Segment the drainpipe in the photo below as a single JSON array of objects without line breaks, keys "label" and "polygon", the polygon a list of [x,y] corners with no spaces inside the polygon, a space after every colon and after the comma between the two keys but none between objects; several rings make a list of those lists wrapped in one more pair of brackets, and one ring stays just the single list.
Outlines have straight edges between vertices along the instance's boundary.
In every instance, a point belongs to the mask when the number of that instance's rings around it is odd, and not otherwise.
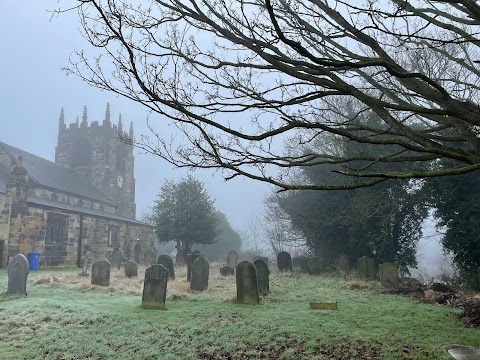
[{"label": "drainpipe", "polygon": [[80,214],[80,223],[79,234],[77,252],[77,267],[81,267],[84,265],[81,263],[82,255],[82,242],[83,220],[83,214]]}]

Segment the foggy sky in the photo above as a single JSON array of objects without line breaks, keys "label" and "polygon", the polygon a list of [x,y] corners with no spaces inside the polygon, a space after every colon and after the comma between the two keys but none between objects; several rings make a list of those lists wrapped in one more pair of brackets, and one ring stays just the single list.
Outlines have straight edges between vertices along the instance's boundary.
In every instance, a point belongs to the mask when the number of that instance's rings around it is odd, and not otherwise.
[{"label": "foggy sky", "polygon": [[[135,134],[148,133],[146,126],[147,111],[139,105],[110,93],[90,87],[74,76],[67,76],[60,70],[69,64],[69,56],[75,50],[83,50],[87,53],[93,50],[80,33],[78,19],[75,12],[54,17],[47,11],[60,7],[64,8],[73,2],[66,0],[31,1],[0,0],[0,31],[1,41],[0,72],[0,108],[1,113],[0,141],[53,161],[57,139],[60,108],[64,107],[66,124],[73,123],[78,115],[81,119],[84,104],[88,109],[88,121],[103,121],[106,105],[110,103],[113,124],[117,121],[120,112],[126,129],[133,120]],[[226,182],[222,178],[221,174],[206,170],[199,170],[192,173],[194,177],[204,182],[207,191],[215,200],[216,207],[227,215],[228,220],[235,229],[245,229],[249,221],[261,212],[263,199],[270,189],[267,185],[247,179],[236,179]],[[147,212],[165,180],[177,180],[186,175],[188,171],[181,169],[175,169],[159,158],[148,154],[141,154],[135,149],[135,168],[137,217]],[[166,132],[172,131],[165,124],[156,128]]]}]

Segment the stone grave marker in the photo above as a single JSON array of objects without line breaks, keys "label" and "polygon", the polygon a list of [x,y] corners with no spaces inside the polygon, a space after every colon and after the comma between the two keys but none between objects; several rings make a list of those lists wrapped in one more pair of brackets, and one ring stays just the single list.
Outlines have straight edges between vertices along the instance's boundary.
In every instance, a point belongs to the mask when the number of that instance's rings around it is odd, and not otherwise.
[{"label": "stone grave marker", "polygon": [[349,274],[351,270],[350,265],[350,261],[347,255],[345,254],[340,254],[337,258],[336,262],[336,266],[337,272],[343,273],[345,274]]},{"label": "stone grave marker", "polygon": [[140,263],[141,259],[141,255],[142,249],[140,243],[136,243],[134,247],[134,258],[133,260],[138,264]]},{"label": "stone grave marker", "polygon": [[233,268],[236,268],[238,261],[238,252],[234,250],[232,250],[228,253],[227,258],[227,265]]},{"label": "stone grave marker", "polygon": [[268,257],[260,256],[257,256],[253,257],[253,262],[259,259],[262,260],[268,265],[269,261],[268,262]]},{"label": "stone grave marker", "polygon": [[164,266],[168,271],[168,278],[174,280],[175,278],[175,273],[174,262],[172,258],[169,254],[164,253],[164,254],[159,255],[159,256],[156,263]]},{"label": "stone grave marker", "polygon": [[124,254],[122,250],[118,248],[116,249],[115,249],[112,255],[112,257],[111,266],[115,268],[120,269],[122,263],[124,259]]},{"label": "stone grave marker", "polygon": [[110,277],[110,262],[107,260],[98,260],[93,263],[92,268],[91,283],[92,285],[107,286],[109,285]]},{"label": "stone grave marker", "polygon": [[151,265],[155,263],[156,257],[155,253],[153,250],[149,249],[150,250],[146,250],[144,254],[144,262],[147,266]]},{"label": "stone grave marker", "polygon": [[138,275],[138,268],[137,263],[133,260],[128,260],[124,265],[125,276],[129,278],[132,277],[137,277]]},{"label": "stone grave marker", "polygon": [[22,254],[16,254],[10,261],[7,269],[8,277],[8,281],[7,294],[18,294],[27,295],[26,286],[28,274],[30,270],[29,262],[26,257]]},{"label": "stone grave marker", "polygon": [[220,274],[223,276],[233,276],[235,273],[235,269],[227,265],[225,265],[221,268],[220,269]]},{"label": "stone grave marker", "polygon": [[267,264],[262,260],[259,259],[254,262],[257,272],[257,282],[258,290],[259,294],[264,295],[268,294],[270,292],[269,287],[269,278],[270,272]]},{"label": "stone grave marker", "polygon": [[278,253],[277,257],[277,261],[278,269],[281,272],[292,271],[292,261],[291,256],[288,252],[284,251]]},{"label": "stone grave marker", "polygon": [[199,291],[203,291],[208,289],[209,272],[209,263],[207,259],[203,256],[199,256],[192,264],[191,278],[190,289],[192,290]]},{"label": "stone grave marker", "polygon": [[237,265],[236,272],[237,301],[238,304],[259,304],[260,300],[259,299],[257,279],[257,271],[255,266],[252,262],[244,261]]},{"label": "stone grave marker", "polygon": [[387,263],[380,264],[379,267],[379,273],[381,285],[385,287],[392,288],[397,288],[399,285],[398,269],[398,265],[395,263],[385,262]]},{"label": "stone grave marker", "polygon": [[196,253],[191,253],[193,254],[187,254],[187,281],[191,281],[192,266],[194,261],[201,255]]},{"label": "stone grave marker", "polygon": [[153,264],[152,266],[146,269],[145,274],[143,291],[142,300],[142,307],[149,309],[164,309],[165,307],[167,287],[168,275],[168,271],[163,265],[157,264]]},{"label": "stone grave marker", "polygon": [[357,260],[357,264],[359,275],[365,279],[371,280],[375,279],[374,259],[365,256],[362,257]]}]

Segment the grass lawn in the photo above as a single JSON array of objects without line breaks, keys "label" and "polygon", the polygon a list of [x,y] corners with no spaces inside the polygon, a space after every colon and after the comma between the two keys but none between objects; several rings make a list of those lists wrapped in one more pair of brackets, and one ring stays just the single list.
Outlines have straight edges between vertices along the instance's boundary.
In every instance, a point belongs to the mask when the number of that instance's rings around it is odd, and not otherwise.
[{"label": "grass lawn", "polygon": [[[219,276],[219,265],[211,266],[209,290],[204,292],[190,292],[184,269],[177,269],[177,280],[168,283],[167,310],[147,310],[140,308],[144,268],[139,269],[139,278],[126,279],[121,271],[113,269],[110,287],[91,286],[88,278],[78,277],[79,269],[45,270],[33,271],[29,273],[26,297],[6,296],[7,276],[5,269],[0,272],[0,359],[443,359],[451,359],[442,348],[448,344],[463,344],[480,348],[480,329],[465,328],[456,316],[461,310],[435,305],[423,304],[406,297],[386,294],[376,282],[364,283],[355,281],[364,288],[360,290],[349,290],[351,282],[338,277],[324,277],[301,274],[278,274],[273,270],[270,277],[271,294],[262,299],[262,305],[235,305],[235,277],[223,278]],[[337,301],[339,310],[310,310],[310,301]]]}]

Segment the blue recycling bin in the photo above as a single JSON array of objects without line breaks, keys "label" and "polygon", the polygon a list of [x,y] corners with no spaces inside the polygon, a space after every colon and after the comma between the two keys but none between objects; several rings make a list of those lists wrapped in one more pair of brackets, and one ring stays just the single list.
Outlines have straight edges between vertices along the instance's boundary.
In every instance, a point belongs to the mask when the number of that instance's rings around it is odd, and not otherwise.
[{"label": "blue recycling bin", "polygon": [[29,252],[27,255],[30,268],[30,270],[38,270],[38,260],[39,262],[40,253],[38,252]]}]

